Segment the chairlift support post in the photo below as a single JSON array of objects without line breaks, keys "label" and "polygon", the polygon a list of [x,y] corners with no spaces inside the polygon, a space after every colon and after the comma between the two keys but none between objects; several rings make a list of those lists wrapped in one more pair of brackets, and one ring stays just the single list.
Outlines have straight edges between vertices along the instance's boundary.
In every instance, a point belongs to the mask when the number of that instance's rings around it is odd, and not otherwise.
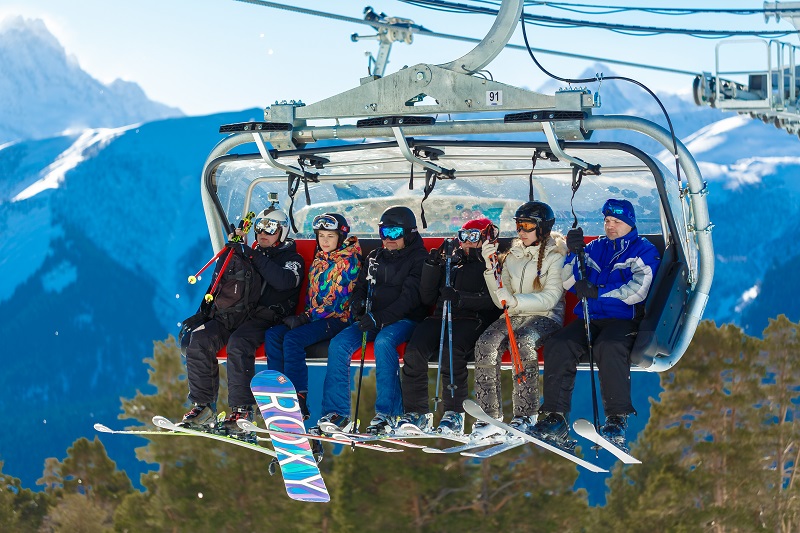
[{"label": "chairlift support post", "polygon": [[[621,130],[636,131],[654,140],[673,154],[673,137],[666,129],[643,118],[624,115],[606,116],[593,114],[594,102],[591,92],[584,89],[570,89],[547,95],[515,87],[474,75],[497,55],[512,35],[522,9],[522,0],[504,0],[497,18],[488,35],[474,50],[454,61],[441,65],[420,63],[380,78],[362,79],[359,86],[309,105],[294,101],[277,103],[265,109],[265,123],[246,124],[218,143],[207,159],[203,171],[201,194],[213,245],[217,250],[224,245],[225,212],[215,195],[215,170],[221,161],[242,160],[242,156],[230,153],[239,146],[255,142],[258,148],[256,158],[285,173],[288,166],[278,162],[283,154],[296,154],[303,151],[329,153],[332,141],[360,141],[340,146],[341,150],[371,149],[366,139],[378,141],[380,146],[394,146],[401,151],[397,155],[420,167],[433,171],[450,169],[416,157],[411,151],[407,138],[446,138],[517,133],[544,133],[551,151],[561,162],[585,162],[569,153],[590,138],[594,130]],[[677,223],[692,237],[698,256],[697,263],[684,266],[684,279],[671,289],[683,314],[670,341],[671,353],[646,354],[639,365],[647,370],[662,371],[672,367],[686,350],[705,308],[714,270],[711,228],[705,197],[706,190],[697,163],[683,144],[677,140],[676,160],[686,181],[685,200],[690,214],[687,221],[668,203],[663,191],[684,187],[679,181],[659,183],[661,230],[667,234],[670,242],[683,250],[683,243],[679,241]],[[448,120],[392,122],[367,128],[351,123],[340,123],[341,119],[420,116],[434,114]],[[433,97],[435,105],[417,105],[420,95]],[[666,178],[663,172],[654,170],[656,163],[649,163],[655,180]],[[335,119],[335,125],[312,125],[310,121]],[[337,177],[322,171],[320,180]],[[489,100],[492,94],[503,97],[501,102]],[[319,141],[327,141],[325,147],[313,148]]]}]

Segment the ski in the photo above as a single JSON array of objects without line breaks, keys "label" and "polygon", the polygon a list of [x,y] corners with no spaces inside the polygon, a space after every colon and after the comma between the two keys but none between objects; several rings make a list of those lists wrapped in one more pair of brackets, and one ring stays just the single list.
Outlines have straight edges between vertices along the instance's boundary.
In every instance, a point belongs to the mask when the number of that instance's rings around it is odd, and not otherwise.
[{"label": "ski", "polygon": [[[391,444],[396,444],[400,446],[411,448],[420,449],[426,447],[423,445],[414,444],[402,439],[397,439],[388,434],[373,435],[348,433],[341,430],[336,425],[323,423],[319,426],[321,431],[341,443],[346,443],[350,444],[359,443],[366,443],[376,441]],[[413,435],[407,438],[415,438]]]},{"label": "ski", "polygon": [[481,447],[492,446],[503,443],[505,439],[494,437],[468,442],[459,446],[441,449],[430,447],[423,448],[423,452],[435,454],[448,454],[459,453]]},{"label": "ski", "polygon": [[[114,430],[101,423],[94,423],[94,429],[99,432],[113,434],[120,434],[144,436],[150,435],[177,436],[197,436],[197,435],[188,433],[171,431],[172,430]],[[269,441],[269,438],[258,437],[258,441]]]},{"label": "ski", "polygon": [[313,502],[330,502],[330,497],[320,472],[308,438],[296,434],[305,431],[297,395],[293,385],[289,379],[278,371],[266,370],[255,375],[251,382],[251,389],[267,428],[276,431],[271,434],[273,444],[283,476],[287,492],[290,498],[300,501]]},{"label": "ski", "polygon": [[484,459],[489,458],[509,450],[516,448],[525,444],[527,440],[517,437],[511,437],[506,439],[500,443],[487,449],[479,451],[467,451],[461,452],[461,455],[475,458]]},{"label": "ski", "polygon": [[561,448],[555,445],[527,434],[515,428],[497,420],[486,414],[480,406],[470,399],[464,401],[463,405],[466,412],[477,419],[496,426],[511,434],[524,439],[561,456],[593,472],[608,472],[607,470],[580,458],[571,452]]},{"label": "ski", "polygon": [[[284,432],[287,434],[302,436],[308,439],[335,443],[343,445],[347,443],[332,437],[307,433],[291,432]],[[251,422],[244,420],[240,420],[236,422],[240,428],[247,431],[266,434],[283,433],[282,432],[264,429],[257,426]],[[356,447],[371,449],[378,451],[390,453],[402,452],[403,450],[362,442],[354,442]]]},{"label": "ski", "polygon": [[236,438],[216,433],[202,431],[179,426],[163,416],[153,416],[153,424],[161,428],[174,432],[209,438],[223,442],[233,444],[271,456],[276,458],[276,453],[268,448]]},{"label": "ski", "polygon": [[625,464],[641,464],[641,461],[637,459],[598,433],[594,425],[586,419],[579,419],[574,422],[573,427],[576,433],[608,451],[619,459]]},{"label": "ski", "polygon": [[113,430],[105,425],[100,423],[94,423],[94,429],[99,432],[113,434],[143,435],[141,436],[150,435],[173,435],[184,436],[187,434],[163,430]]},{"label": "ski", "polygon": [[427,438],[444,439],[462,443],[468,443],[470,439],[468,435],[447,434],[435,432],[427,432],[419,430],[410,429],[395,429],[391,434],[392,437],[405,438]]}]

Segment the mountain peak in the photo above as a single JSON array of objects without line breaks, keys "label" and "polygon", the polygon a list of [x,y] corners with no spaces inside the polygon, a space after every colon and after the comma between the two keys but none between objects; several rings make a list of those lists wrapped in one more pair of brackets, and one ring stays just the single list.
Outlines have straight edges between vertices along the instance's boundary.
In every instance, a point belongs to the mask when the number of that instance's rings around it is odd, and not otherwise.
[{"label": "mountain peak", "polygon": [[28,19],[21,16],[11,16],[0,22],[0,72],[4,73],[0,80],[0,99],[3,103],[3,112],[0,118],[0,144],[16,140],[46,138],[65,131],[86,128],[115,127],[184,115],[180,110],[149,100],[139,84],[118,80],[107,86],[82,70],[76,58],[66,55],[65,49],[41,19]]}]

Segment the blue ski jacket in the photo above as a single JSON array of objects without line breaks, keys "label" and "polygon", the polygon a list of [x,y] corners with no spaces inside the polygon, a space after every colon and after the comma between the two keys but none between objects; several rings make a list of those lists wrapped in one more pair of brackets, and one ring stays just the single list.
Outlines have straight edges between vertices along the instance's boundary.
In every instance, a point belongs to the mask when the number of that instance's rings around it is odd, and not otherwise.
[{"label": "blue ski jacket", "polygon": [[[635,227],[626,235],[612,241],[604,236],[589,243],[585,249],[586,268],[588,280],[598,287],[598,298],[587,299],[590,319],[604,319],[608,318],[631,319],[639,318],[643,310],[641,305],[645,300],[661,260],[657,248],[644,237],[640,237]],[[578,258],[573,252],[566,256],[562,274],[564,288],[574,293],[573,285],[580,275]],[[579,318],[584,319],[582,302],[575,307],[575,313]]]}]

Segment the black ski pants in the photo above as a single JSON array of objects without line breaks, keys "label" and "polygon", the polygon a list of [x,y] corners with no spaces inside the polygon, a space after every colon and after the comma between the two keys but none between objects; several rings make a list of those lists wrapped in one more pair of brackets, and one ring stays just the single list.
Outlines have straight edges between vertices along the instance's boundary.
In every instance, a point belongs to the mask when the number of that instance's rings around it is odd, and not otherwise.
[{"label": "black ski pants", "polygon": [[218,351],[227,344],[228,395],[228,402],[230,406],[254,405],[256,402],[250,389],[250,383],[255,373],[255,351],[264,340],[266,330],[274,325],[276,321],[257,318],[247,320],[232,332],[227,329],[218,321],[212,320],[192,332],[192,336],[186,353],[189,388],[189,400],[196,403],[207,404],[216,402],[219,388],[219,370],[216,356]]},{"label": "black ski pants", "polygon": [[[442,318],[428,317],[416,327],[406,347],[401,381],[404,412],[430,413],[428,383],[428,361],[438,361],[442,322]],[[447,329],[444,334],[441,371],[442,375],[442,386],[440,392],[445,411],[463,412],[462,402],[468,397],[468,373],[467,364],[472,355],[474,344],[488,325],[477,318],[460,318],[452,320],[453,358],[452,372],[450,366]],[[452,395],[449,389],[451,371],[455,388]]]},{"label": "black ski pants", "polygon": [[[634,320],[612,319],[598,319],[590,321],[590,329],[593,343],[593,357],[599,373],[601,393],[605,415],[629,414],[636,413],[631,403],[630,372],[630,355],[638,330],[639,322]],[[584,320],[578,318],[552,335],[544,344],[544,403],[539,411],[569,413],[571,409],[571,401],[575,383],[578,362],[588,362],[588,346]]]}]

